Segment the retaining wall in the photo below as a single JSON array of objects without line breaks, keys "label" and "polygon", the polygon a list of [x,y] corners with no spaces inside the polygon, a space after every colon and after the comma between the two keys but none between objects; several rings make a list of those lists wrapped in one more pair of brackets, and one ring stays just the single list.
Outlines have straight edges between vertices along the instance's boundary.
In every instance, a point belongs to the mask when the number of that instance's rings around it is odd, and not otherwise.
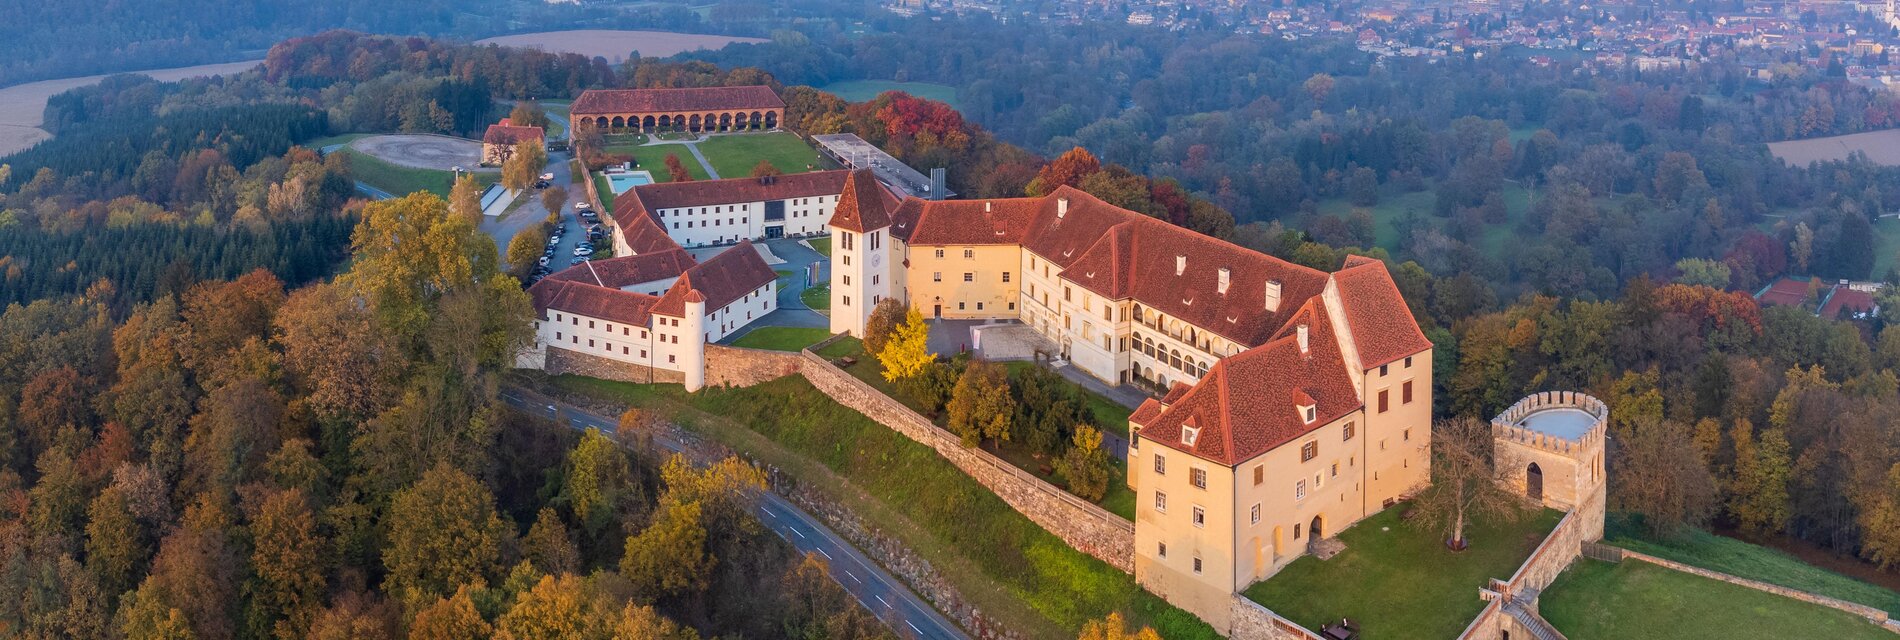
[{"label": "retaining wall", "polygon": [[804,361],[798,353],[736,347],[714,344],[705,344],[705,380],[708,385],[719,385],[746,387],[800,372]]},{"label": "retaining wall", "polygon": [[572,374],[611,380],[639,383],[683,383],[684,372],[623,362],[552,346],[547,346],[544,368],[548,375]]},{"label": "retaining wall", "polygon": [[1240,594],[1235,594],[1230,609],[1231,629],[1228,636],[1231,640],[1324,640],[1320,636],[1290,621]]},{"label": "retaining wall", "polygon": [[1133,572],[1134,527],[1131,522],[1066,492],[979,449],[964,448],[958,437],[807,350],[801,354],[806,361],[800,370],[811,383],[834,400],[932,449],[1004,500],[1010,506],[1073,547],[1125,572]]}]

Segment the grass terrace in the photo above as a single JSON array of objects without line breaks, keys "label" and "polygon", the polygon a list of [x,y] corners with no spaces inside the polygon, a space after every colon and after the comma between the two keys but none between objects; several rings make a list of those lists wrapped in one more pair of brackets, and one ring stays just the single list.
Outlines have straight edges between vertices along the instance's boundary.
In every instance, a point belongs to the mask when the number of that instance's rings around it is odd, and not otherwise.
[{"label": "grass terrace", "polygon": [[830,331],[825,328],[797,327],[768,327],[758,328],[748,332],[733,342],[731,346],[779,351],[797,352],[830,336]]},{"label": "grass terrace", "polygon": [[1692,532],[1676,540],[1657,540],[1643,536],[1640,528],[1626,519],[1612,517],[1607,524],[1605,543],[1637,552],[1702,568],[1818,594],[1879,608],[1891,612],[1900,612],[1900,593],[1820,568],[1778,550],[1701,531]]},{"label": "grass terrace", "polygon": [[[743,133],[712,136],[696,145],[721,178],[747,178],[760,160],[767,160],[784,173],[803,173],[813,168],[822,169],[828,167],[814,149],[796,134],[782,131],[762,133]],[[690,164],[693,159],[683,154],[682,159]]]},{"label": "grass terrace", "polygon": [[[399,197],[418,191],[428,191],[446,198],[453,183],[453,172],[431,169],[408,167],[388,162],[345,146],[337,151],[349,157],[352,175],[355,179]],[[500,181],[499,172],[477,172],[472,174],[479,185],[485,187]]]},{"label": "grass terrace", "polygon": [[826,237],[810,238],[807,241],[814,250],[827,258],[831,257],[831,237]]},{"label": "grass terrace", "polygon": [[1324,623],[1346,617],[1360,623],[1362,639],[1455,638],[1485,606],[1477,591],[1492,579],[1508,579],[1552,530],[1564,514],[1546,509],[1508,524],[1477,522],[1466,530],[1472,546],[1459,554],[1446,549],[1437,530],[1421,530],[1399,516],[1409,505],[1402,503],[1365,519],[1339,534],[1347,549],[1326,562],[1309,555],[1297,559],[1275,575],[1246,589],[1245,596],[1298,624],[1316,630]]},{"label": "grass terrace", "polygon": [[829,308],[830,292],[828,283],[822,283],[803,290],[800,294],[800,301],[813,311],[828,312]]},{"label": "grass terrace", "polygon": [[851,102],[867,102],[887,91],[901,91],[917,97],[943,102],[954,108],[959,108],[956,98],[956,88],[948,85],[923,82],[903,82],[884,80],[852,80],[832,83],[819,89]]},{"label": "grass terrace", "polygon": [[1634,560],[1612,563],[1582,559],[1559,576],[1540,597],[1539,611],[1551,624],[1571,640],[1611,640],[1647,637],[1716,640],[1751,638],[1826,638],[1834,640],[1891,640],[1895,635],[1853,614]]},{"label": "grass terrace", "polygon": [[[792,376],[748,388],[711,388],[687,396],[678,385],[641,385],[562,375],[550,381],[558,388],[651,408],[669,415],[686,427],[783,470],[802,484],[846,505],[872,529],[896,539],[929,563],[966,598],[1003,626],[1029,638],[1073,637],[1084,623],[1119,610],[1133,625],[1150,625],[1170,640],[1214,639],[1219,636],[1206,624],[1141,589],[1129,575],[1073,549],[1020,514],[932,450],[831,400],[801,377]],[[859,346],[848,338],[820,352],[835,357]]]}]

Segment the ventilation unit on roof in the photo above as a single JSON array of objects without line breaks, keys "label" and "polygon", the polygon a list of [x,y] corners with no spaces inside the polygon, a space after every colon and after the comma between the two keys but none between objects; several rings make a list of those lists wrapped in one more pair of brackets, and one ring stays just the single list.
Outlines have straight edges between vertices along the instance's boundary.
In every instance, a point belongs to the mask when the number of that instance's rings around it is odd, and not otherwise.
[{"label": "ventilation unit on roof", "polygon": [[1276,280],[1268,280],[1265,284],[1265,298],[1264,307],[1267,312],[1275,312],[1280,304],[1281,298],[1281,283]]},{"label": "ventilation unit on roof", "polygon": [[1187,264],[1187,256],[1184,254],[1178,254],[1176,262],[1176,267],[1175,271],[1177,276],[1183,275]]},{"label": "ventilation unit on roof", "polygon": [[992,202],[988,201],[984,201],[984,211],[987,213],[992,211]]},{"label": "ventilation unit on roof", "polygon": [[1059,219],[1064,218],[1069,206],[1069,198],[1065,197],[1059,197],[1056,201],[1056,212]]},{"label": "ventilation unit on roof", "polygon": [[1218,270],[1217,293],[1224,294],[1228,291],[1230,284],[1230,269],[1226,267],[1222,267]]}]

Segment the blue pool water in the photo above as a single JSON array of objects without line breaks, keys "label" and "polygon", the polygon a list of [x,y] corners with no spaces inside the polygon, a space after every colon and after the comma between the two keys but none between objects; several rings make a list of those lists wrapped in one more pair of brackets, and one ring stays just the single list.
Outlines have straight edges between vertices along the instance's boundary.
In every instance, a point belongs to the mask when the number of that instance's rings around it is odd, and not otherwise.
[{"label": "blue pool water", "polygon": [[607,174],[612,192],[617,195],[623,193],[636,186],[652,184],[653,180],[649,172],[645,171],[634,171],[636,172]]}]

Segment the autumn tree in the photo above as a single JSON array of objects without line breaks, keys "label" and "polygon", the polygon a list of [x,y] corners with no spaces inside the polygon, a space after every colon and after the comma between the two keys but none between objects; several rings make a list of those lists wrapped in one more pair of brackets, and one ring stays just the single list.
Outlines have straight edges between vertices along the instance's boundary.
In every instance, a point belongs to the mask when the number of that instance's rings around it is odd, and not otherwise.
[{"label": "autumn tree", "polygon": [[563,484],[553,503],[565,505],[590,537],[599,534],[628,514],[641,499],[643,492],[625,451],[611,439],[597,430],[589,429],[567,456]]},{"label": "autumn tree", "polygon": [[508,117],[511,125],[522,126],[541,127],[544,131],[552,125],[551,120],[539,103],[531,100],[516,101]]},{"label": "autumn tree", "polygon": [[410,629],[408,640],[489,640],[494,630],[477,610],[468,586],[463,586],[452,596],[439,599],[433,604],[418,613]]},{"label": "autumn tree", "polygon": [[1786,528],[1791,512],[1789,487],[1792,471],[1791,447],[1783,430],[1773,427],[1758,434],[1747,419],[1736,421],[1731,437],[1735,455],[1735,465],[1729,477],[1727,512],[1742,530],[1759,535],[1774,535],[1782,533]]},{"label": "autumn tree", "polygon": [[874,353],[883,368],[883,377],[888,381],[895,381],[916,375],[934,361],[935,356],[930,351],[928,345],[929,328],[921,314],[914,309],[906,309],[904,321],[892,332],[882,348]]},{"label": "autumn tree", "polygon": [[565,188],[560,186],[551,186],[541,191],[540,197],[543,208],[552,215],[558,215],[565,205],[569,194]]},{"label": "autumn tree", "polygon": [[784,173],[768,160],[762,159],[751,169],[750,177],[757,178],[782,175]]},{"label": "autumn tree", "polygon": [[544,253],[548,238],[548,232],[541,226],[537,225],[521,229],[510,239],[507,250],[506,259],[514,275],[524,278],[534,271]]},{"label": "autumn tree", "polygon": [[790,637],[851,639],[884,637],[889,633],[878,620],[861,607],[853,606],[852,597],[830,576],[825,560],[816,553],[806,553],[801,562],[787,572],[780,581],[781,599],[790,610],[785,625],[792,630]]},{"label": "autumn tree", "polygon": [[113,594],[122,593],[135,586],[143,571],[150,554],[146,531],[131,513],[123,493],[115,488],[107,488],[92,500],[88,508],[88,522],[86,530],[86,566],[96,575],[101,590]]},{"label": "autumn tree", "polygon": [[974,447],[983,439],[1009,440],[1013,414],[1007,372],[1002,365],[982,360],[972,360],[959,378],[948,405],[950,429],[960,436],[965,447]]},{"label": "autumn tree", "polygon": [[536,520],[521,542],[523,556],[537,567],[542,567],[553,573],[571,573],[581,570],[579,551],[564,524],[554,509],[545,507],[539,510]]},{"label": "autumn tree", "polygon": [[495,572],[503,544],[511,534],[495,512],[493,498],[488,489],[466,473],[440,464],[423,475],[415,485],[396,494],[388,511],[387,545],[383,555],[387,572],[382,591],[412,607],[420,608],[460,587]]},{"label": "autumn tree", "polygon": [[375,327],[370,311],[357,302],[346,288],[331,283],[318,283],[293,291],[274,318],[275,342],[282,352],[282,361],[292,383],[321,418],[342,421],[359,420],[377,413],[394,392],[396,374],[405,365],[404,358]]},{"label": "autumn tree", "polygon": [[539,140],[530,140],[516,143],[512,154],[508,155],[502,166],[501,181],[504,188],[514,191],[525,189],[533,185],[538,179],[548,161],[545,145]]},{"label": "autumn tree", "polygon": [[1316,73],[1303,82],[1302,87],[1316,104],[1323,105],[1334,89],[1335,80],[1331,75],[1324,73]]},{"label": "autumn tree", "polygon": [[1690,428],[1678,423],[1647,418],[1640,421],[1624,436],[1618,439],[1612,458],[1616,481],[1612,485],[1611,508],[1641,514],[1645,528],[1658,535],[1672,536],[1705,526],[1719,508],[1716,483],[1695,443]]},{"label": "autumn tree", "polygon": [[673,153],[668,153],[664,159],[665,168],[671,182],[685,182],[693,180],[692,176],[680,159],[678,155]]},{"label": "autumn tree", "polygon": [[388,602],[372,594],[349,592],[335,598],[329,608],[319,615],[313,625],[307,640],[395,640],[399,637],[396,627],[398,613]]},{"label": "autumn tree", "polygon": [[1144,627],[1132,632],[1128,628],[1120,612],[1112,612],[1103,620],[1093,620],[1086,622],[1077,640],[1161,640],[1161,636],[1152,628]]},{"label": "autumn tree", "polygon": [[1061,186],[1078,186],[1084,178],[1101,170],[1101,162],[1091,153],[1082,147],[1075,147],[1044,166],[1026,188],[1027,196],[1042,196],[1053,192]]},{"label": "autumn tree", "polygon": [[1418,497],[1419,526],[1443,531],[1447,546],[1455,550],[1465,549],[1469,544],[1464,535],[1468,524],[1473,518],[1484,518],[1491,521],[1511,521],[1526,511],[1521,498],[1505,489],[1504,476],[1500,469],[1517,469],[1516,461],[1494,459],[1493,439],[1489,423],[1468,416],[1436,421],[1434,425],[1431,444],[1432,486]]},{"label": "autumn tree", "polygon": [[611,624],[606,600],[592,593],[579,577],[571,575],[545,576],[527,592],[518,595],[513,606],[497,620],[498,637],[557,640],[595,640]]},{"label": "autumn tree", "polygon": [[484,189],[475,179],[473,173],[463,173],[455,180],[448,197],[450,215],[478,223],[484,214],[481,204],[481,199]]},{"label": "autumn tree", "polygon": [[257,584],[251,591],[255,598],[254,603],[266,620],[274,620],[274,635],[281,637],[303,637],[322,608],[327,582],[327,542],[318,531],[317,519],[303,491],[298,488],[275,492],[263,501],[250,525],[253,548],[252,564]]},{"label": "autumn tree", "polygon": [[1068,489],[1078,496],[1091,501],[1098,501],[1105,495],[1110,477],[1109,452],[1102,446],[1103,437],[1101,432],[1087,425],[1077,425],[1073,434],[1071,446],[1055,465],[1068,482]]},{"label": "autumn tree", "polygon": [[710,584],[711,572],[716,561],[707,548],[707,529],[702,520],[702,509],[698,502],[671,501],[658,512],[653,522],[638,534],[627,539],[619,567],[622,575],[634,584],[643,602],[651,602],[661,598],[703,591]]},{"label": "autumn tree", "polygon": [[907,319],[909,308],[904,302],[894,297],[881,299],[875,306],[867,320],[862,342],[865,353],[875,355],[880,354],[893,334]]}]

